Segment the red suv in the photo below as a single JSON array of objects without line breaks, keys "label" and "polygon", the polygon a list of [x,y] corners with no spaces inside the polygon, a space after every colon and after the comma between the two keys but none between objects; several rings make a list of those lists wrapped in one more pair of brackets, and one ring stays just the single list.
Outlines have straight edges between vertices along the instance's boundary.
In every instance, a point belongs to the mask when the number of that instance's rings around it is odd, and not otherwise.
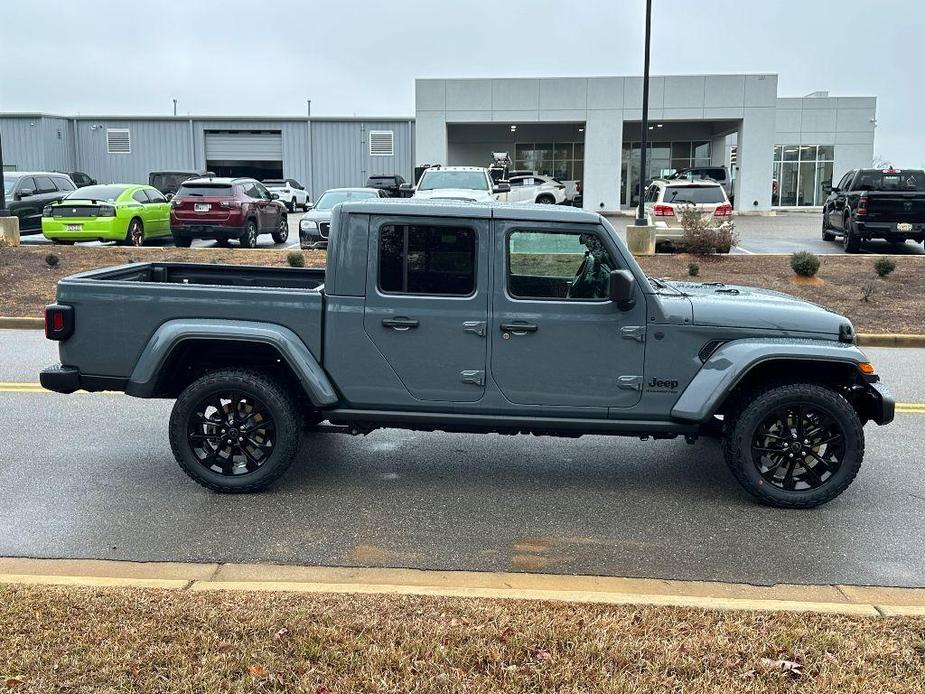
[{"label": "red suv", "polygon": [[286,207],[258,181],[248,178],[215,178],[195,178],[183,182],[172,199],[170,217],[172,236],[177,247],[189,247],[193,239],[214,239],[223,244],[232,239],[237,239],[243,248],[255,248],[259,234],[270,233],[277,244],[284,243],[288,237],[288,224]]}]

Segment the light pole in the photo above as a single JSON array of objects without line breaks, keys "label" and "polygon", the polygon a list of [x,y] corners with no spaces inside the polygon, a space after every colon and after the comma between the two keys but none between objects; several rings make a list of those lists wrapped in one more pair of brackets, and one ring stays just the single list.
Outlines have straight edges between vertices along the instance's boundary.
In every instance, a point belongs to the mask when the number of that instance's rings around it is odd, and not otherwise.
[{"label": "light pole", "polygon": [[177,104],[178,100],[176,98],[172,99],[173,105],[173,116],[176,117],[177,115]]},{"label": "light pole", "polygon": [[651,0],[646,0],[645,40],[642,106],[642,122],[640,148],[640,167],[638,193],[638,206],[635,225],[644,227],[647,223],[644,206],[644,197],[647,166],[647,147],[648,113],[649,79],[650,50],[651,12]]},{"label": "light pole", "polygon": [[2,150],[2,135],[0,135],[0,217],[8,217],[10,214],[6,204],[4,173]]}]

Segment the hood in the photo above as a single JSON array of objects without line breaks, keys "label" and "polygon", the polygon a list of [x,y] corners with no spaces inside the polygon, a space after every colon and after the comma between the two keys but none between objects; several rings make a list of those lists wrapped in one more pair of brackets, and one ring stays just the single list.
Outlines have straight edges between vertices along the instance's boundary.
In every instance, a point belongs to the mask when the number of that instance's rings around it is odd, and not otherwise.
[{"label": "hood", "polygon": [[302,215],[301,220],[310,220],[316,222],[330,222],[332,215],[332,209],[321,210],[311,209]]},{"label": "hood", "polygon": [[438,189],[422,191],[415,191],[413,198],[420,199],[433,199],[438,198],[443,199],[466,200],[478,202],[486,202],[495,200],[493,194],[488,191],[483,191],[468,189],[458,189],[447,188],[443,189]]},{"label": "hood", "polygon": [[818,305],[787,294],[771,290],[735,285],[670,282],[671,286],[687,294],[693,309],[693,321],[695,325],[750,328],[772,331],[824,333],[837,340],[843,325],[852,326],[847,318]]}]

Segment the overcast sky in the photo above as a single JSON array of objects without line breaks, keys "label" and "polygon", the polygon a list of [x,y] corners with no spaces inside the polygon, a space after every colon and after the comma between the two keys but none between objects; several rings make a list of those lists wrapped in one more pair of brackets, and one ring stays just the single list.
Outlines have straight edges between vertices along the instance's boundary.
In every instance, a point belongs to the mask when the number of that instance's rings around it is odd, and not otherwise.
[{"label": "overcast sky", "polygon": [[[305,115],[307,97],[312,99],[312,115],[413,115],[414,77],[583,76],[641,74],[644,0],[475,2],[470,0],[297,2],[293,0],[197,0],[142,2],[127,0],[41,0],[37,2],[0,1],[0,42],[4,64],[0,70],[0,111],[42,111],[63,114],[170,114],[174,97],[181,115]],[[652,74],[776,72],[781,96],[800,96],[824,88],[834,95],[873,95],[879,97],[875,152],[898,166],[925,166],[923,48],[925,33],[925,1],[913,0],[654,0]]]}]

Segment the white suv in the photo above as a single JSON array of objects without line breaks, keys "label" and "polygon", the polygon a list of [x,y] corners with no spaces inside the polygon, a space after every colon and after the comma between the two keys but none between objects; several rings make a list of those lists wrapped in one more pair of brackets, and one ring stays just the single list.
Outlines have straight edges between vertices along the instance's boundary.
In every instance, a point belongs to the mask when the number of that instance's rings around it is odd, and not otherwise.
[{"label": "white suv", "polygon": [[675,241],[680,240],[684,232],[678,212],[685,208],[692,208],[703,216],[719,223],[725,222],[732,223],[732,206],[722,185],[717,182],[655,179],[647,188],[645,196],[645,207],[647,214],[652,220],[656,228],[656,242]]},{"label": "white suv", "polygon": [[446,166],[433,166],[423,172],[412,197],[419,199],[446,199],[467,200],[481,202],[500,200],[506,201],[511,186],[505,182],[494,183],[487,169],[480,167]]},{"label": "white suv", "polygon": [[263,181],[264,186],[272,193],[276,193],[279,197],[279,200],[285,204],[290,212],[294,212],[299,208],[306,210],[308,209],[309,195],[305,188],[295,179],[288,178],[286,179],[272,179]]},{"label": "white suv", "polygon": [[566,199],[566,186],[549,177],[535,174],[511,176],[509,180],[511,189],[508,195],[508,202],[517,203],[562,204]]}]

